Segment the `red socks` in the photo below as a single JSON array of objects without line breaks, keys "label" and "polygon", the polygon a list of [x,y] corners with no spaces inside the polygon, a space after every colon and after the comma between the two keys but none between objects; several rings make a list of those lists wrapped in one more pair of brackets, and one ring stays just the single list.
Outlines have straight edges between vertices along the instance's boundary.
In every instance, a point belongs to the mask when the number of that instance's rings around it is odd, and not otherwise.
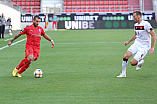
[{"label": "red socks", "polygon": [[27,58],[26,58],[22,60],[21,63],[15,68],[19,70],[21,67],[29,62]]},{"label": "red socks", "polygon": [[[15,68],[19,70],[18,72],[19,74],[23,73],[29,67],[28,62],[29,62],[27,58],[26,58],[21,61],[21,63]],[[21,67],[22,67],[22,68]],[[21,68],[21,69],[20,68]],[[20,69],[20,70],[19,69]]]},{"label": "red socks", "polygon": [[29,66],[30,65],[26,64],[17,72],[20,74],[24,72]]}]

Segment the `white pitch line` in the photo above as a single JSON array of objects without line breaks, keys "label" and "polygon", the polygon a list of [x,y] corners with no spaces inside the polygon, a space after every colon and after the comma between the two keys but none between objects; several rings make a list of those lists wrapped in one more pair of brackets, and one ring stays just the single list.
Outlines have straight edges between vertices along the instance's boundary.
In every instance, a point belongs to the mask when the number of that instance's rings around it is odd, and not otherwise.
[{"label": "white pitch line", "polygon": [[[117,43],[125,43],[123,42],[81,42],[79,43],[55,43],[58,44],[92,44],[92,43],[96,44],[100,44],[109,43],[114,43],[112,44]],[[27,39],[27,38],[20,40],[14,43],[13,42],[11,46],[23,41]],[[1,47],[0,50],[4,49],[5,48],[9,47],[8,44],[7,46]],[[47,44],[47,43],[46,42],[46,44]]]},{"label": "white pitch line", "polygon": [[6,41],[11,40],[13,38],[8,38],[10,39],[3,40]]},{"label": "white pitch line", "polygon": [[[11,46],[23,41],[27,39],[27,38],[20,40],[14,43],[13,42]],[[7,45],[5,46],[0,48],[0,50],[4,49],[10,46]]]}]

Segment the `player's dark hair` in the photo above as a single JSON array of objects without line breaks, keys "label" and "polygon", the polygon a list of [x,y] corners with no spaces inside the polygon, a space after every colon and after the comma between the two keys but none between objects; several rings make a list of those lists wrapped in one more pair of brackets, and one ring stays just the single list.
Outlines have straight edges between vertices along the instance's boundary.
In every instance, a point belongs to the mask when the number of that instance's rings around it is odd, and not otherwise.
[{"label": "player's dark hair", "polygon": [[34,16],[33,20],[36,20],[36,18],[40,19],[41,18],[37,15],[35,16]]},{"label": "player's dark hair", "polygon": [[133,14],[136,13],[137,17],[138,15],[142,16],[142,13],[139,11],[134,11]]}]

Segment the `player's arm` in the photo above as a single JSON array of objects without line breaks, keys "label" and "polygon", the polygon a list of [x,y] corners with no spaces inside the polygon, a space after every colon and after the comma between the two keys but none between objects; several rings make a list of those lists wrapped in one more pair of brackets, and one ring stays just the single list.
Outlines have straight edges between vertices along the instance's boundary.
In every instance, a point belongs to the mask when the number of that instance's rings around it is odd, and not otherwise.
[{"label": "player's arm", "polygon": [[156,35],[154,31],[155,30],[153,30],[149,32],[152,37],[152,41],[151,48],[150,47],[149,52],[151,55],[154,54],[154,49],[156,42]]},{"label": "player's arm", "polygon": [[135,35],[132,35],[134,36],[123,44],[126,46],[131,42],[136,39],[136,35],[137,35],[135,31]]},{"label": "player's arm", "polygon": [[54,42],[49,36],[45,34],[44,36],[43,34],[43,37],[52,43],[51,49],[52,48],[55,46]]},{"label": "player's arm", "polygon": [[8,45],[10,46],[14,40],[21,36],[21,34],[17,34],[14,38],[13,36],[13,40],[12,38],[11,41],[9,41]]}]

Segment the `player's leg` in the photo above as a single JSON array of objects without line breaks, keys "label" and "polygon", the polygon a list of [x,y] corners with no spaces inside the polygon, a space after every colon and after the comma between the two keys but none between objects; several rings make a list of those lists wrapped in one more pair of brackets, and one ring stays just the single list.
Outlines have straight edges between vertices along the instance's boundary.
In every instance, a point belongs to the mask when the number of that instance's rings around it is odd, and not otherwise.
[{"label": "player's leg", "polygon": [[2,25],[2,38],[4,38],[4,37],[5,25]]},{"label": "player's leg", "polygon": [[26,64],[22,66],[22,67],[17,73],[21,74],[22,73],[26,70],[35,59],[35,56],[32,54],[31,54],[27,56],[27,58],[29,62]]},{"label": "player's leg", "polygon": [[20,68],[24,66],[25,64],[29,63],[29,61],[27,57],[28,55],[33,54],[33,50],[32,47],[26,47],[25,54],[25,59],[22,60],[19,65],[15,68],[14,69],[12,72],[12,75],[13,77],[16,76],[16,75]]},{"label": "player's leg", "polygon": [[132,58],[130,62],[130,63],[132,66],[136,66],[138,63],[138,61],[134,58]]},{"label": "player's leg", "polygon": [[12,72],[12,76],[16,76],[17,73],[20,68],[29,62],[27,58],[26,58],[22,60],[19,65],[15,68],[14,69]]},{"label": "player's leg", "polygon": [[138,61],[136,60],[138,59],[132,58],[130,62],[132,66],[136,66],[137,64],[136,70],[137,70],[141,69],[144,62],[143,58]]},{"label": "player's leg", "polygon": [[26,58],[22,60],[21,63],[15,68],[19,70],[22,66],[28,63],[30,61]]},{"label": "player's leg", "polygon": [[[22,76],[20,74],[24,72],[30,65],[32,62],[37,60],[39,56],[40,50],[40,48],[39,47],[36,47],[32,48],[27,52],[26,53],[27,58],[29,62],[22,67],[17,73],[17,77],[21,76],[20,77]],[[32,52],[33,50],[33,54],[29,54]],[[31,49],[32,49],[32,50],[31,51]]]},{"label": "player's leg", "polygon": [[55,21],[55,30],[57,30],[57,21]]},{"label": "player's leg", "polygon": [[122,73],[118,76],[116,77],[126,77],[126,70],[128,63],[128,59],[137,52],[138,49],[136,44],[132,44],[128,49],[128,50],[124,56],[123,58],[122,65]]},{"label": "player's leg", "polygon": [[144,62],[143,58],[145,57],[148,51],[147,48],[141,48],[143,49],[139,49],[139,50],[136,54],[132,60],[132,63],[131,64],[135,66],[136,65],[137,65],[136,70],[137,70],[141,69]]},{"label": "player's leg", "polygon": [[118,76],[116,77],[126,77],[126,70],[128,63],[128,59],[132,56],[132,52],[131,51],[127,51],[123,58],[122,65],[122,73]]},{"label": "player's leg", "polygon": [[52,29],[54,29],[54,20],[52,23]]}]

